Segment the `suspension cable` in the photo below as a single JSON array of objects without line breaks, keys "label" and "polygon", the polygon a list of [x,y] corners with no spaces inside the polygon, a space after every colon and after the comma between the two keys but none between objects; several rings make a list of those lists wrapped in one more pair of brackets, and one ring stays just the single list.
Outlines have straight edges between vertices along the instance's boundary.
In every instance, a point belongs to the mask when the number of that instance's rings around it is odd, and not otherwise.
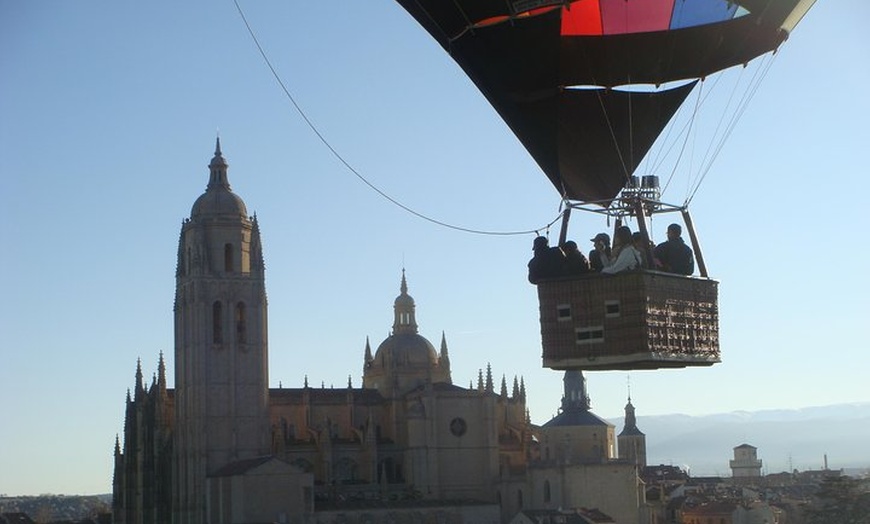
[{"label": "suspension cable", "polygon": [[537,234],[538,231],[545,230],[560,219],[561,215],[556,216],[553,220],[544,226],[532,229],[512,231],[496,231],[476,229],[452,224],[433,218],[415,210],[392,197],[368,180],[343,157],[331,144],[314,124],[294,98],[269,59],[245,15],[238,0],[232,0],[248,32],[272,75],[294,108],[309,128],[336,159],[349,171],[367,186],[388,201],[407,212],[428,222],[450,229],[462,232],[474,234],[496,236],[511,236],[531,234]]}]

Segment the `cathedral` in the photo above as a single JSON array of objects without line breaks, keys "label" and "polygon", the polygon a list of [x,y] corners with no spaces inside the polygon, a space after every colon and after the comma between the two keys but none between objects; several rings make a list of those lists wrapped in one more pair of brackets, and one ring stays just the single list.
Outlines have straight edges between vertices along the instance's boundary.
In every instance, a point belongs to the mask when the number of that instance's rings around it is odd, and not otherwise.
[{"label": "cathedral", "polygon": [[630,398],[626,410],[625,428],[616,438],[614,426],[591,412],[584,377],[579,371],[566,371],[561,409],[556,417],[539,427],[530,422],[524,382],[515,377],[510,391],[505,377],[496,388],[490,367],[466,388],[453,383],[446,337],[442,334],[438,349],[419,333],[414,302],[403,270],[393,309],[392,331],[375,349],[365,340],[362,387],[315,387],[269,388],[267,309],[263,250],[257,217],[248,215],[244,201],[229,188],[228,167],[218,140],[209,168],[208,185],[183,222],[178,245],[174,310],[174,388],[168,388],[163,354],[149,386],[138,364],[133,390],[127,393],[123,440],[117,437],[114,450],[113,519],[117,524],[223,524],[369,522],[508,522],[521,511],[595,507],[619,524],[647,524],[646,503],[638,469],[646,465],[645,436],[638,430]]}]

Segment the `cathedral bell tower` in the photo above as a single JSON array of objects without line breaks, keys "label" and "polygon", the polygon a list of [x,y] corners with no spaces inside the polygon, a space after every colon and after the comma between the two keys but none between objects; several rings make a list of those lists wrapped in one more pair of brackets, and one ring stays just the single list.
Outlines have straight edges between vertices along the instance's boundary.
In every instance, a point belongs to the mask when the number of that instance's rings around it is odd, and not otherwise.
[{"label": "cathedral bell tower", "polygon": [[632,404],[630,394],[625,409],[625,415],[624,430],[617,436],[618,444],[618,452],[619,458],[627,460],[642,468],[646,466],[646,449],[645,434],[638,429],[636,419],[635,408]]},{"label": "cathedral bell tower", "polygon": [[175,302],[175,424],[174,523],[200,524],[205,521],[206,477],[231,462],[269,454],[267,339],[267,306],[262,250],[256,217],[248,217],[245,202],[231,191],[227,176],[228,165],[222,154],[218,137],[215,154],[209,165],[210,177],[206,190],[193,205],[190,218],[184,221],[179,239]]}]

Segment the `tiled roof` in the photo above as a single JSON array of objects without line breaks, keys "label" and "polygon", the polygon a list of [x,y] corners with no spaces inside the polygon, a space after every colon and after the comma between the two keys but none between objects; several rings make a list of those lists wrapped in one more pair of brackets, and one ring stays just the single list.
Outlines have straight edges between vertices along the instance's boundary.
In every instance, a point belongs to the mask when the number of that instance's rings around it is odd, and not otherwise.
[{"label": "tiled roof", "polygon": [[572,410],[564,411],[543,425],[543,427],[578,426],[610,426],[611,424],[589,411],[583,410]]}]

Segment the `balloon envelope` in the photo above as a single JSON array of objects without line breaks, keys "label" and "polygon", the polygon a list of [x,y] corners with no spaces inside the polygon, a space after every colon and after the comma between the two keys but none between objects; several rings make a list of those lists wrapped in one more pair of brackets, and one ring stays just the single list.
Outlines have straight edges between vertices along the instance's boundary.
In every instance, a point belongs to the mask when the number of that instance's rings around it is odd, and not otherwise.
[{"label": "balloon envelope", "polygon": [[[528,150],[561,195],[571,200],[605,203],[616,196],[698,80],[710,74],[746,62],[777,48],[815,0],[430,0],[397,0],[440,44],[464,70]],[[638,84],[658,85],[685,80],[679,87],[641,92],[618,90],[619,86]]]}]

